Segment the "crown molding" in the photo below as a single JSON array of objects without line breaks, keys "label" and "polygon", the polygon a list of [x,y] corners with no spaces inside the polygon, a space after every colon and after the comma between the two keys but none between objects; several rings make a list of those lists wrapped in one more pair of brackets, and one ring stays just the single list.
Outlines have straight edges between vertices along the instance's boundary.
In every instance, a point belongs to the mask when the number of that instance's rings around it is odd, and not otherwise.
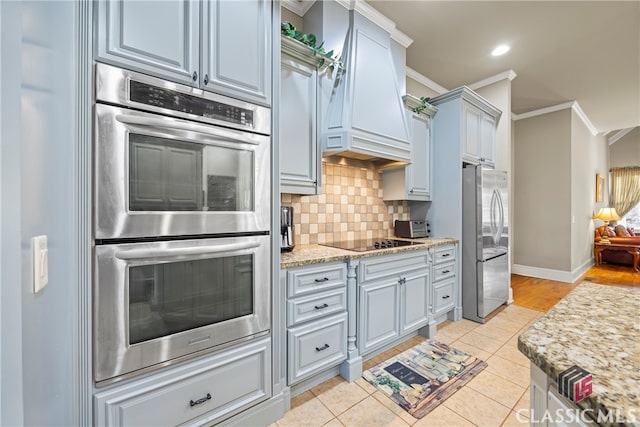
[{"label": "crown molding", "polygon": [[621,139],[635,128],[634,127],[630,127],[630,128],[623,129],[615,133],[615,134],[608,138],[608,145],[611,145]]},{"label": "crown molding", "polygon": [[428,103],[424,104],[422,102],[419,98],[409,94],[402,96],[405,107],[413,111],[417,108],[421,108],[421,112],[415,114],[421,114],[429,117],[433,117],[437,113],[438,109],[434,106]]},{"label": "crown molding", "polygon": [[316,0],[281,0],[280,2],[282,7],[284,7],[290,11],[301,17],[303,17],[313,5]]},{"label": "crown molding", "polygon": [[411,68],[407,66],[406,69],[406,77],[410,78],[414,80],[432,90],[439,94],[445,94],[448,90],[442,86]]},{"label": "crown molding", "polygon": [[576,100],[568,102],[551,106],[521,114],[513,114],[513,120],[520,120],[542,115],[571,108],[578,116],[581,119],[592,135],[597,135],[598,131],[588,118]]},{"label": "crown molding", "polygon": [[475,90],[483,87],[488,86],[499,81],[506,80],[512,81],[518,74],[513,70],[508,70],[503,72],[487,78],[471,84],[467,85],[470,89]]},{"label": "crown molding", "polygon": [[334,1],[348,10],[354,10],[380,27],[389,33],[392,39],[400,44],[405,48],[407,48],[414,42],[411,38],[396,28],[396,23],[382,14],[371,6],[364,0],[336,0]]},{"label": "crown molding", "polygon": [[502,112],[488,101],[477,93],[466,86],[461,86],[446,93],[430,99],[428,102],[435,106],[457,99],[461,98],[470,104],[485,112],[497,120],[501,116]]}]

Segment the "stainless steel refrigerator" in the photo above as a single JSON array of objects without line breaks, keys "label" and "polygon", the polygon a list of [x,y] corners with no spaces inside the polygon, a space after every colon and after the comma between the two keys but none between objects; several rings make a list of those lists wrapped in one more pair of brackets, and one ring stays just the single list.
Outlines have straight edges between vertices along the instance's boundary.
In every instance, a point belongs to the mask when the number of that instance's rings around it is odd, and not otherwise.
[{"label": "stainless steel refrigerator", "polygon": [[486,317],[501,305],[507,302],[509,295],[510,280],[508,258],[508,235],[509,225],[507,172],[469,165],[463,169],[463,201],[462,260],[462,295],[463,317],[484,324]]}]

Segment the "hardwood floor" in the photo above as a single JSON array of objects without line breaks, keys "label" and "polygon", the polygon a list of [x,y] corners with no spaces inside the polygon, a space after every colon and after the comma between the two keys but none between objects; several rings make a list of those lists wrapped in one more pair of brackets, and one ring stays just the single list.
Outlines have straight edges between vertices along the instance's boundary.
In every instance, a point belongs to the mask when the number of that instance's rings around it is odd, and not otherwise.
[{"label": "hardwood floor", "polygon": [[513,274],[511,277],[511,286],[513,290],[513,298],[516,305],[540,311],[547,311],[582,281],[590,281],[596,283],[607,285],[640,286],[640,272],[635,272],[631,266],[627,266],[608,264],[593,267],[583,276],[574,283],[569,283],[535,278]]}]

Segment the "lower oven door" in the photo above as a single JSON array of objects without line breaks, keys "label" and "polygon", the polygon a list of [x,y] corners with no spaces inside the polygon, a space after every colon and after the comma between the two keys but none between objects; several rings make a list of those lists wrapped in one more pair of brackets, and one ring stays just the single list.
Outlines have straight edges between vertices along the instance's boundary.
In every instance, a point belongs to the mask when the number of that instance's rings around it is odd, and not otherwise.
[{"label": "lower oven door", "polygon": [[220,347],[269,333],[270,325],[269,235],[209,239],[105,245],[95,247],[94,314],[94,376],[96,383],[105,383],[160,367]]}]

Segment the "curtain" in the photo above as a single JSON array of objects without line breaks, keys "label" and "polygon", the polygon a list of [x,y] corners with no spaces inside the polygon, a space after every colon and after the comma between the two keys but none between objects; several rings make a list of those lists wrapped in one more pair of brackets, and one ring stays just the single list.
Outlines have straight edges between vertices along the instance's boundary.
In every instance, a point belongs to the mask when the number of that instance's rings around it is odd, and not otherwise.
[{"label": "curtain", "polygon": [[636,204],[640,203],[640,167],[623,167],[621,168],[613,168],[610,170],[611,176],[611,202],[616,211],[621,217],[627,214]]}]

